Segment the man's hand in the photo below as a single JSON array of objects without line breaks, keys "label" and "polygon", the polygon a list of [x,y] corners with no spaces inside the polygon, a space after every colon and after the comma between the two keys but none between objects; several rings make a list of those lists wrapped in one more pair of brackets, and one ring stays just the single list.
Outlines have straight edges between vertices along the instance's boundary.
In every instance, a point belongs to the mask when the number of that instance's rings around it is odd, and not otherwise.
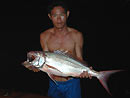
[{"label": "man's hand", "polygon": [[29,66],[28,69],[34,71],[34,72],[38,72],[41,71],[37,68],[33,66]]},{"label": "man's hand", "polygon": [[26,61],[23,63],[24,66],[30,70],[35,71],[33,72],[38,72],[41,71],[37,68],[31,65]]},{"label": "man's hand", "polygon": [[87,78],[91,79],[92,77],[87,71],[83,71],[85,72],[81,73],[79,77],[82,78]]},{"label": "man's hand", "polygon": [[[81,73],[79,77],[82,78],[87,78],[92,79],[92,77],[87,71],[83,71],[85,72]],[[92,67],[89,68],[92,69]]]}]

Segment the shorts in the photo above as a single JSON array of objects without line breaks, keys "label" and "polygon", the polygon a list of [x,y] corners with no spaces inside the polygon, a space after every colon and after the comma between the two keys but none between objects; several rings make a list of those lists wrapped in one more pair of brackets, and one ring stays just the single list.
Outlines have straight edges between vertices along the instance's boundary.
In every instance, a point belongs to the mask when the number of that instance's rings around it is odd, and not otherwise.
[{"label": "shorts", "polygon": [[61,82],[57,81],[56,80],[56,84],[53,80],[50,79],[49,84],[48,96],[52,98],[81,98],[81,92],[80,83],[80,79],[77,79],[73,78],[67,81],[59,81]]}]

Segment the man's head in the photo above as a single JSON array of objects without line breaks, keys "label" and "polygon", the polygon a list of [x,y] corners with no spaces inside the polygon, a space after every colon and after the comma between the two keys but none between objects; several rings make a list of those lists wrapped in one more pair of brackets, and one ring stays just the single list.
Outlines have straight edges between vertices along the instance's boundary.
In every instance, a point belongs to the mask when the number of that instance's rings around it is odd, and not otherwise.
[{"label": "man's head", "polygon": [[50,3],[47,10],[48,10],[48,14],[51,14],[52,9],[55,7],[60,6],[64,9],[66,14],[67,14],[67,11],[69,11],[68,7],[64,1],[62,0],[63,1],[59,0],[52,0],[54,1]]},{"label": "man's head", "polygon": [[61,28],[65,26],[66,25],[66,21],[69,15],[69,11],[67,7],[64,2],[63,2],[59,0],[57,1],[55,1],[48,6],[48,15],[51,20],[52,20],[53,24],[56,28]]}]

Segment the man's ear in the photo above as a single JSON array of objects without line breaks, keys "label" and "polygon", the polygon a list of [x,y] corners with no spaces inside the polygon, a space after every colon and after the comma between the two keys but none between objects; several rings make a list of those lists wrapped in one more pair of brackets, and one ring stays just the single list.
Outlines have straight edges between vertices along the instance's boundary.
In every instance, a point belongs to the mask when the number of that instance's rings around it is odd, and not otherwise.
[{"label": "man's ear", "polygon": [[70,11],[67,11],[67,19],[69,17]]},{"label": "man's ear", "polygon": [[48,16],[51,20],[51,15],[49,14],[48,15]]}]

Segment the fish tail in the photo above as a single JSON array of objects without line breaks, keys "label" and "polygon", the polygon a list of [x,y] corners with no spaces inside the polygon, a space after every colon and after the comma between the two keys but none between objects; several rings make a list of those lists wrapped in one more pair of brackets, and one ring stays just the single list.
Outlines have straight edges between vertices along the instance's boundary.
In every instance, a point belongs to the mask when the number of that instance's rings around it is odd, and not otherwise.
[{"label": "fish tail", "polygon": [[100,82],[109,94],[112,95],[109,90],[108,88],[107,81],[110,75],[117,72],[121,71],[123,70],[111,70],[107,71],[102,71],[98,72],[101,74],[96,78],[98,78]]}]

